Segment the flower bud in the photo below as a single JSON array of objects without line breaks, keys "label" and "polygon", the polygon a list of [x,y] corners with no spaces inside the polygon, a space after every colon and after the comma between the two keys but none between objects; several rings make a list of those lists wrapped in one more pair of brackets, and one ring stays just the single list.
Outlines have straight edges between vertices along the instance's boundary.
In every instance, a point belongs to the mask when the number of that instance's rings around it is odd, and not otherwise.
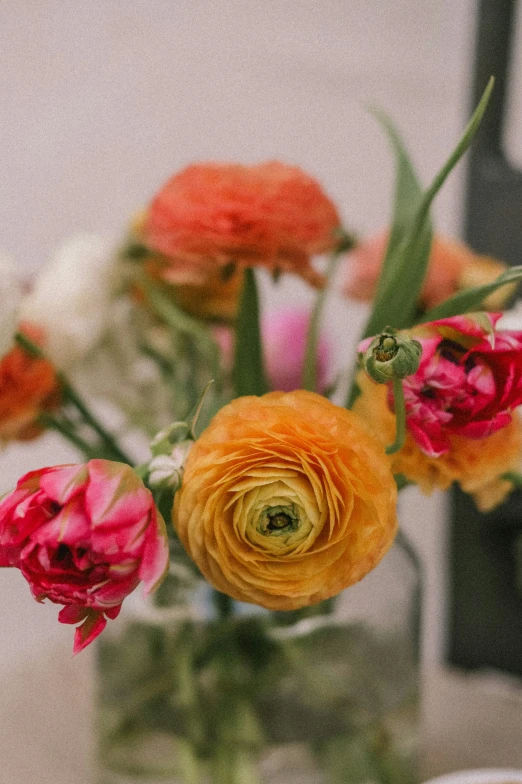
[{"label": "flower bud", "polygon": [[394,379],[402,379],[416,372],[419,366],[422,353],[422,348],[420,342],[398,333],[391,329],[387,329],[372,340],[363,356],[363,366],[370,377],[378,383],[388,383]]},{"label": "flower bud", "polygon": [[156,456],[150,461],[149,466],[148,485],[153,489],[171,489],[176,491],[181,485],[185,461],[194,442],[190,438],[175,445],[170,455],[162,454]]},{"label": "flower bud", "polygon": [[169,425],[156,434],[150,444],[150,448],[154,458],[161,455],[169,456],[172,453],[173,445],[182,443],[189,437],[190,427],[187,422],[178,421]]}]

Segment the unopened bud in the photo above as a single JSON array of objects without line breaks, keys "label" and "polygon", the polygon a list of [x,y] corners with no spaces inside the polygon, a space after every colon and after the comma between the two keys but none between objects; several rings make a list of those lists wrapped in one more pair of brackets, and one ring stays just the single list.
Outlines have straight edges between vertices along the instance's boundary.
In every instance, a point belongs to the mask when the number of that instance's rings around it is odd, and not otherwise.
[{"label": "unopened bud", "polygon": [[186,440],[189,435],[189,423],[179,421],[171,424],[156,434],[156,435],[150,443],[150,448],[153,456],[166,455],[171,455],[173,446]]},{"label": "unopened bud", "polygon": [[363,355],[363,364],[366,371],[371,378],[378,383],[388,383],[394,379],[402,379],[416,372],[419,366],[422,353],[422,347],[419,341],[413,339],[403,334],[396,333],[391,329],[387,329],[372,340],[368,348]]},{"label": "unopened bud", "polygon": [[164,454],[157,455],[150,461],[149,466],[148,484],[153,489],[168,489],[177,490],[181,484],[185,462],[193,442],[192,440],[188,439],[177,444],[172,451],[170,455]]}]

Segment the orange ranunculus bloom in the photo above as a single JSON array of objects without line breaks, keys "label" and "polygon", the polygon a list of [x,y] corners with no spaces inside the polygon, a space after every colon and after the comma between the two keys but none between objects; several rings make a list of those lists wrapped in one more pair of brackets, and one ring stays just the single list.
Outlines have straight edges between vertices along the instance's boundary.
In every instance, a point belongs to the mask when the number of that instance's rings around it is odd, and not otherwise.
[{"label": "orange ranunculus bloom", "polygon": [[168,259],[171,266],[171,280],[180,283],[197,282],[202,272],[207,274],[232,262],[245,266],[260,265],[269,269],[297,273],[314,285],[321,285],[324,278],[311,266],[311,256],[333,250],[339,242],[334,233],[340,228],[340,218],[334,205],[314,179],[297,167],[274,161],[250,166],[210,162],[191,165],[172,177],[153,199],[147,211],[142,230],[142,238],[145,245]]},{"label": "orange ranunculus bloom", "polygon": [[176,283],[171,281],[171,266],[165,263],[162,258],[152,258],[145,262],[145,269],[152,279],[158,280],[165,284],[165,290],[177,305],[185,312],[199,319],[216,322],[233,322],[237,316],[244,275],[242,269],[236,268],[230,276],[224,276],[214,268],[211,273],[202,276],[198,282]]},{"label": "orange ranunculus bloom", "polygon": [[[463,243],[436,235],[433,240],[426,278],[420,296],[420,302],[425,310],[434,307],[459,291],[491,282],[507,269],[507,265],[495,259],[478,255]],[[351,253],[345,266],[346,274],[344,292],[348,297],[361,301],[370,301],[376,293],[377,283],[385,253],[389,234],[384,231],[358,244]],[[484,309],[492,311],[500,310],[513,292],[516,284],[499,289],[485,300]]]},{"label": "orange ranunculus bloom", "polygon": [[[235,320],[238,310],[244,275],[242,270],[238,267],[228,270],[222,270],[213,263],[209,269],[203,266],[196,269],[182,261],[178,264],[159,253],[147,250],[141,259],[144,270],[151,280],[161,283],[169,297],[185,312],[197,318],[213,322],[230,322]],[[132,217],[129,232],[130,243],[140,246],[143,242],[143,229],[146,217],[145,211],[141,211]],[[133,287],[134,296],[142,303],[147,298],[137,282]]]},{"label": "orange ranunculus bloom", "polygon": [[[511,483],[500,479],[501,473],[518,470],[522,453],[522,426],[518,416],[514,413],[511,423],[501,430],[479,440],[457,435],[449,435],[450,449],[439,457],[431,457],[422,452],[410,433],[407,432],[404,446],[400,451],[390,456],[393,472],[404,475],[407,479],[417,484],[424,493],[429,494],[435,489],[447,490],[454,481],[461,486],[462,490],[472,495],[478,508],[482,511],[488,511],[501,503],[513,487]],[[361,392],[352,409],[370,426],[385,445],[393,442],[395,435],[395,416],[390,410],[387,400],[387,386],[375,383],[362,371],[356,378]]]},{"label": "orange ranunculus bloom", "polygon": [[238,600],[256,603],[270,609],[289,610],[313,604],[336,594],[372,570],[390,547],[397,529],[395,483],[382,447],[355,414],[333,404],[318,394],[300,390],[288,393],[273,392],[260,397],[242,397],[223,407],[193,446],[186,461],[183,483],[175,498],[173,522],[183,544],[210,584]]},{"label": "orange ranunculus bloom", "polygon": [[[39,435],[44,430],[37,422],[38,415],[56,406],[59,400],[59,386],[54,367],[48,360],[32,357],[18,346],[14,346],[0,361],[0,443],[12,440],[31,440]],[[39,342],[40,334],[35,328],[24,325],[23,331],[35,342]]]}]

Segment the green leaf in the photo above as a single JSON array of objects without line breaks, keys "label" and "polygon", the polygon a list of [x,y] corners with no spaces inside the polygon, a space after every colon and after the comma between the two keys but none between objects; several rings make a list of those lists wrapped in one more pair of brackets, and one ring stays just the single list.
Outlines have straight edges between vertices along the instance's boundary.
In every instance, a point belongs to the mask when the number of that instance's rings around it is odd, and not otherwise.
[{"label": "green leaf", "polygon": [[253,395],[262,395],[269,390],[264,367],[259,318],[259,306],[255,272],[250,268],[246,268],[245,273],[238,317],[236,327],[236,335],[233,377],[236,396]]},{"label": "green leaf", "polygon": [[335,251],[330,258],[326,274],[326,282],[325,287],[318,292],[309,322],[307,336],[303,367],[303,389],[311,391],[316,391],[317,381],[317,346],[319,338],[319,332],[321,319],[325,304],[328,291],[332,280],[338,267],[341,255],[341,251]]},{"label": "green leaf", "polygon": [[522,280],[522,266],[515,266],[498,276],[493,282],[459,292],[448,299],[444,302],[426,312],[420,321],[422,323],[439,319],[446,318],[477,310],[480,310],[483,300],[502,286],[508,285]]},{"label": "green leaf", "polygon": [[[388,325],[397,328],[406,328],[412,325],[418,297],[424,279],[431,243],[431,230],[429,212],[432,202],[452,170],[468,148],[477,130],[488,103],[494,83],[492,76],[473,115],[455,149],[422,197],[408,227],[403,231],[403,236],[391,250],[387,263],[386,272],[379,285],[372,312],[364,333],[366,337],[379,333]],[[405,214],[402,205],[400,210],[396,209],[396,213]]]},{"label": "green leaf", "polygon": [[377,114],[378,118],[387,132],[395,153],[397,173],[393,215],[388,244],[370,317],[364,332],[364,337],[372,336],[379,333],[388,325],[398,328],[409,325],[407,321],[413,318],[417,300],[425,275],[431,247],[432,231],[428,214],[424,219],[417,235],[412,236],[412,228],[423,202],[423,193],[412,163],[401,139],[391,120],[383,114]]},{"label": "green leaf", "polygon": [[393,213],[388,242],[379,281],[377,292],[381,290],[390,274],[393,275],[393,264],[390,264],[390,260],[402,240],[416,213],[422,199],[422,189],[410,158],[399,134],[391,119],[383,112],[376,110],[371,111],[386,131],[393,148],[396,160],[396,181]]}]

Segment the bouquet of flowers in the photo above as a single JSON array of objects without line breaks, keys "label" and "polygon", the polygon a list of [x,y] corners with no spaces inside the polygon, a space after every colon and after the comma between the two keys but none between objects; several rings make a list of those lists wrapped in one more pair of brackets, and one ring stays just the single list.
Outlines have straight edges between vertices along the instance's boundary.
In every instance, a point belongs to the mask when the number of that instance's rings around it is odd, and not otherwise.
[{"label": "bouquet of flowers", "polygon": [[[410,483],[427,492],[456,483],[483,509],[493,508],[519,483],[522,431],[516,409],[522,402],[522,332],[501,328],[499,312],[522,273],[432,233],[429,212],[433,198],[470,143],[490,98],[490,84],[453,154],[425,192],[390,120],[381,118],[397,157],[397,188],[390,230],[364,242],[344,228],[335,205],[314,179],[298,168],[275,161],[251,166],[200,162],[174,175],[135,217],[116,252],[96,238],[81,237],[66,245],[26,292],[6,260],[2,277],[2,358],[0,362],[0,439],[5,443],[36,438],[46,429],[54,429],[79,450],[85,462],[40,468],[25,475],[0,502],[0,566],[20,569],[36,600],[60,604],[59,622],[75,625],[75,654],[100,635],[100,782],[253,782],[415,782],[412,713],[417,630],[410,605],[410,636],[373,636],[363,617],[352,623],[348,612],[360,590],[369,589],[368,619],[380,601],[397,599],[393,588],[372,581],[391,557],[394,539],[408,558],[396,576],[401,591],[419,587],[407,570],[416,567],[414,553],[397,526],[396,493]],[[327,378],[328,348],[319,328],[328,288],[341,266],[345,296],[371,302],[370,314],[350,377]],[[275,286],[282,275],[298,275],[317,291],[312,312],[260,313],[255,269],[269,270]],[[322,268],[312,261],[321,254],[331,254]]]}]

